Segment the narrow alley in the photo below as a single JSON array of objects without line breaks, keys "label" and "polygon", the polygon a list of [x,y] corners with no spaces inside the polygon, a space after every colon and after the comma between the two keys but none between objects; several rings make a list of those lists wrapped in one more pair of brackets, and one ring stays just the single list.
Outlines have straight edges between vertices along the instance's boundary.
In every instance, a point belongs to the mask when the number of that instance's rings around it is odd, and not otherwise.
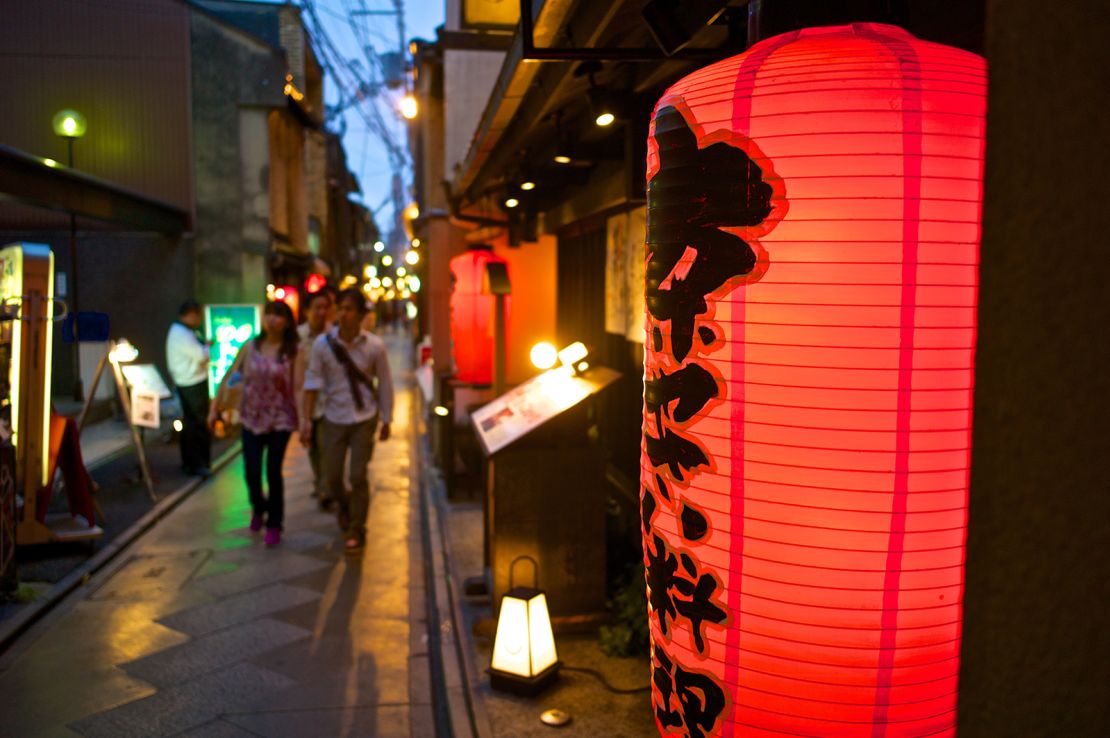
[{"label": "narrow alley", "polygon": [[425,736],[434,734],[423,609],[424,593],[414,466],[413,388],[409,350],[403,337],[387,335],[398,390],[393,438],[376,446],[371,466],[372,494],[368,544],[362,555],[345,555],[334,515],[319,511],[310,495],[311,473],[305,451],[294,440],[286,460],[286,536],[278,548],[263,547],[261,535],[248,531],[250,510],[239,460],[222,469],[128,551],[21,639],[0,661],[0,734],[5,738],[91,736],[110,738],[169,736],[228,738],[255,736]]}]

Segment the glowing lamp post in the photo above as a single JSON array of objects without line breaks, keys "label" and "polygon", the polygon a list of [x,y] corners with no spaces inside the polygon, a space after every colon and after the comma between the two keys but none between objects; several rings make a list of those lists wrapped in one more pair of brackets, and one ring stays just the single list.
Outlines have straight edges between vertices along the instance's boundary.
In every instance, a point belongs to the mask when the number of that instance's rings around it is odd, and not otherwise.
[{"label": "glowing lamp post", "polygon": [[[76,250],[76,223],[75,214],[70,212],[70,250],[71,270],[69,292],[69,310],[72,316],[74,347],[74,356],[73,361],[75,378],[74,399],[81,402],[84,398],[83,385],[81,374],[80,357],[78,290],[78,256]],[[67,144],[67,166],[72,171],[74,159],[73,151],[75,140],[84,136],[87,129],[87,122],[83,115],[73,109],[64,109],[57,112],[52,119],[52,126],[55,134],[65,139]]]},{"label": "glowing lamp post", "polygon": [[502,598],[490,667],[491,686],[497,689],[525,695],[535,694],[549,684],[557,674],[559,664],[545,594],[542,590],[518,587],[508,591]]},{"label": "glowing lamp post", "polygon": [[667,735],[954,735],[961,630],[986,93],[986,62],[974,54],[919,40],[897,27],[864,23],[784,33],[678,81],[656,105],[649,138],[644,437],[640,482],[652,649],[653,705],[659,731]]}]

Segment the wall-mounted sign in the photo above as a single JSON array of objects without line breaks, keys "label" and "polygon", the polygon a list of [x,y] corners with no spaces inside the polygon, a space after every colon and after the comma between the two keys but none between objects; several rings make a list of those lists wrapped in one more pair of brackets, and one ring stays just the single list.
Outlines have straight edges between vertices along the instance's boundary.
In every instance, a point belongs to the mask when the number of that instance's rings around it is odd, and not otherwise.
[{"label": "wall-mounted sign", "polygon": [[465,27],[494,27],[511,28],[516,26],[519,22],[519,6],[516,0],[463,0],[462,7],[462,22]]},{"label": "wall-mounted sign", "polygon": [[644,295],[645,271],[646,207],[611,217],[607,221],[606,306],[606,332],[622,335],[628,340],[643,344],[645,340],[645,308]]},{"label": "wall-mounted sign", "polygon": [[216,389],[237,355],[240,348],[252,337],[260,332],[261,307],[257,305],[209,305],[205,307],[205,333],[210,343],[210,360],[208,374],[209,396],[214,398]]}]

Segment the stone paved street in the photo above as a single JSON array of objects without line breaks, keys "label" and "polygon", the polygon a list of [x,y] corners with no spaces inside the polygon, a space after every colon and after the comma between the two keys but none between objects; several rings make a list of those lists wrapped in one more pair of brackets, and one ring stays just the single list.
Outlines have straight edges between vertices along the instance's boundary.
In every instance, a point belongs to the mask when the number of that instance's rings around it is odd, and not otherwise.
[{"label": "stone paved street", "polygon": [[[249,508],[239,460],[226,467],[64,605],[33,628],[0,661],[0,736],[7,738],[174,736],[233,738],[252,736],[431,736],[434,732],[426,636],[418,493],[413,461],[412,386],[407,360],[393,364],[399,392],[392,440],[377,447],[371,464],[372,496],[368,547],[362,556],[345,556],[334,516],[319,512],[310,496],[311,474],[305,452],[294,439],[286,461],[286,534],[281,546],[268,550],[247,528]],[[401,340],[391,340],[395,358],[405,353]]]}]

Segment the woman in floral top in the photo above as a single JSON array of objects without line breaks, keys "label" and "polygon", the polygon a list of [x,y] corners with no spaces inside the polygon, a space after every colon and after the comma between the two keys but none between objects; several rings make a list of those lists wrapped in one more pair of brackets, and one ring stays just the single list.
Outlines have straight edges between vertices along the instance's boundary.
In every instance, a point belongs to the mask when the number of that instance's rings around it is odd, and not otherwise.
[{"label": "woman in floral top", "polygon": [[[282,463],[291,434],[298,426],[295,384],[295,365],[298,360],[298,336],[292,311],[283,301],[267,303],[264,313],[261,334],[243,346],[221,383],[209,414],[209,425],[215,425],[229,382],[241,377],[243,386],[240,414],[243,429],[241,438],[246,479],[253,513],[249,528],[255,532],[266,526],[265,545],[277,545],[280,541],[284,508],[284,489],[282,473]],[[262,465],[264,452],[266,456],[266,476],[268,495],[262,493]]]}]

